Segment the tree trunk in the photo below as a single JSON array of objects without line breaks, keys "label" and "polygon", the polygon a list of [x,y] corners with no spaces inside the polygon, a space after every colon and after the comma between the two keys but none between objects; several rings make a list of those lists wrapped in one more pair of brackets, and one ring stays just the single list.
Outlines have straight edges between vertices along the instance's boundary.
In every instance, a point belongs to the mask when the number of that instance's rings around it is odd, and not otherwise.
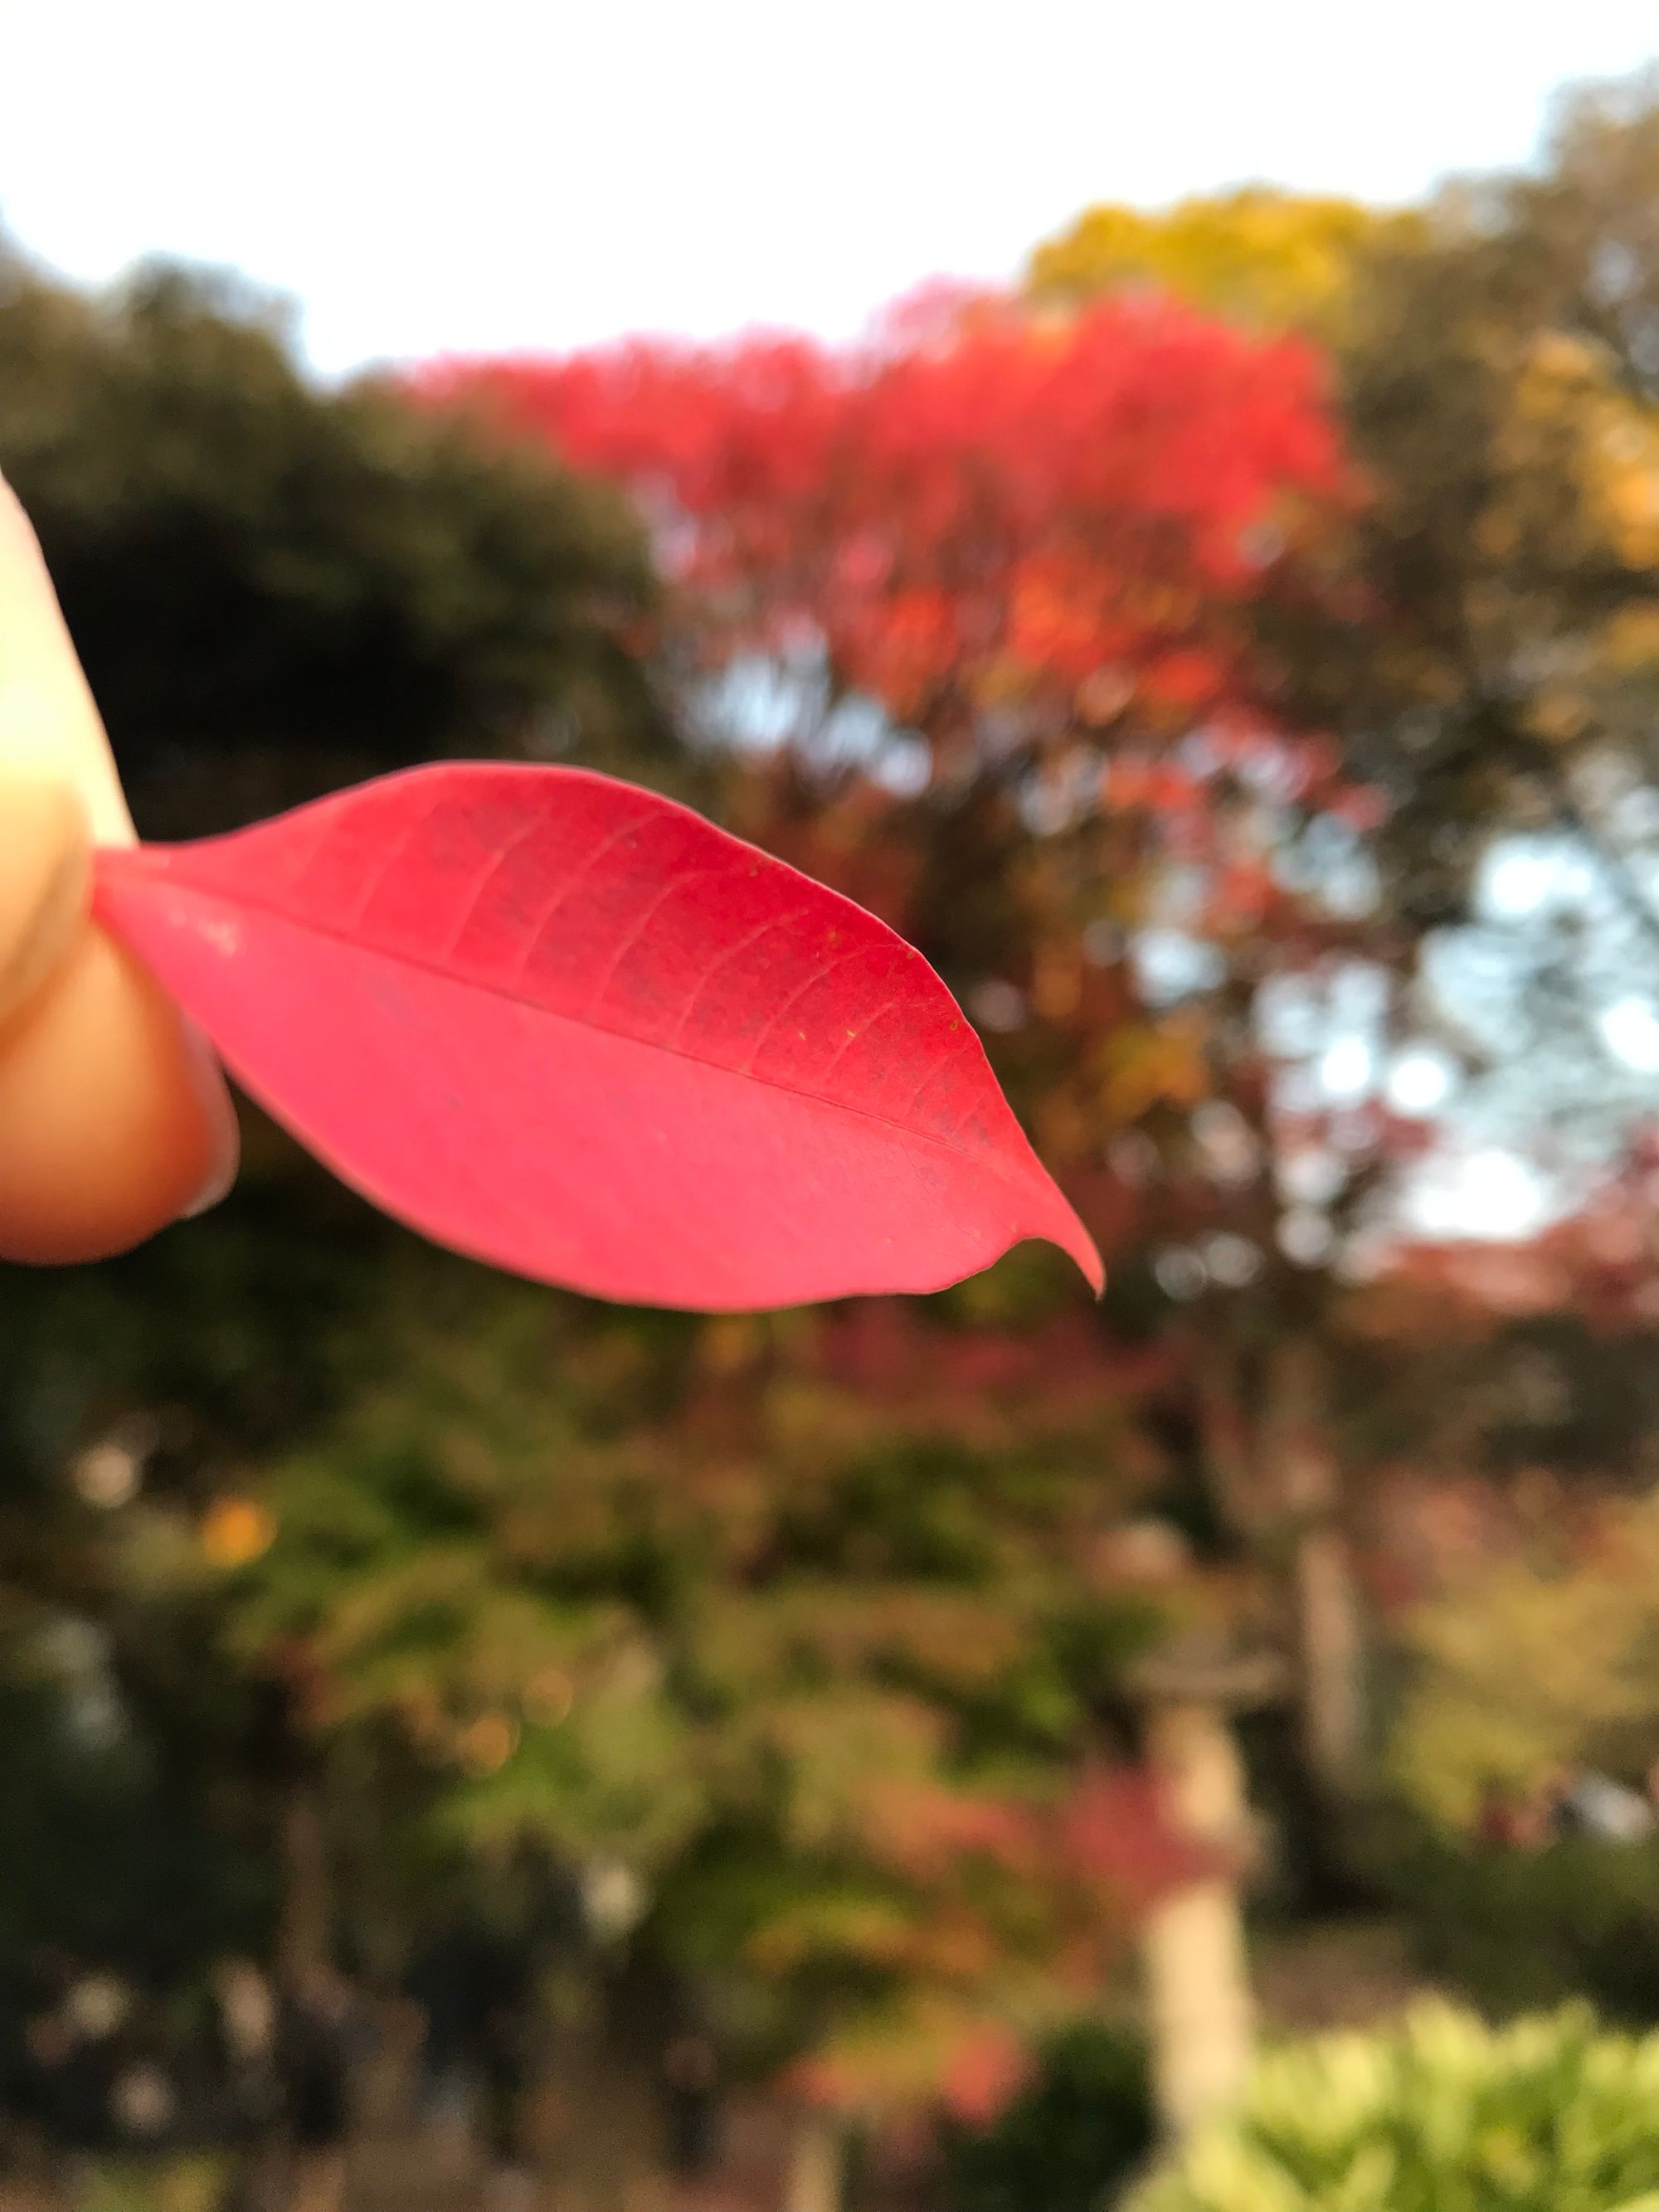
[{"label": "tree trunk", "polygon": [[549,2212],[663,2212],[672,2197],[663,2111],[657,2093],[653,2055],[621,2013],[615,1991],[600,1978],[575,2016],[567,2018],[547,2042],[540,2079],[532,2094],[529,2133],[532,2155],[544,2177],[540,2199]]},{"label": "tree trunk", "polygon": [[[1141,1948],[1152,2042],[1155,2100],[1166,2132],[1177,2139],[1238,2097],[1248,2075],[1253,2050],[1253,2011],[1237,1878],[1229,1870],[1186,1887],[1154,1908],[1141,1928]],[[1212,1705],[1168,1703],[1152,1707],[1146,1726],[1147,1758],[1182,1826],[1196,1838],[1242,1859],[1248,1844],[1249,1814],[1241,1759],[1224,1717]]]},{"label": "tree trunk", "polygon": [[317,1790],[313,1782],[301,1779],[290,1784],[282,1814],[283,1891],[276,1959],[278,1978],[290,1990],[312,1980],[331,1963],[331,1895],[326,1843]]},{"label": "tree trunk", "polygon": [[844,2125],[836,2115],[818,2110],[807,2110],[798,2119],[785,2176],[781,2212],[842,2212],[846,2164],[846,2143]]},{"label": "tree trunk", "polygon": [[1317,1791],[1328,1802],[1339,1803],[1352,1796],[1363,1775],[1367,1729],[1363,1680],[1364,1654],[1358,1595],[1348,1542],[1340,1528],[1315,1526],[1304,1528],[1297,1539],[1292,1569],[1296,1616],[1300,1729],[1304,1758]]},{"label": "tree trunk", "polygon": [[1221,1328],[1197,1333],[1188,1352],[1194,1376],[1194,1399],[1200,1433],[1201,1470],[1212,1507],[1222,1528],[1249,1550],[1258,1548],[1271,1513],[1271,1502],[1264,1498],[1252,1443],[1237,1352]]},{"label": "tree trunk", "polygon": [[1270,1369],[1265,1447],[1276,1470],[1284,1522],[1289,1532],[1288,1581],[1297,1668],[1297,1720],[1303,1757],[1316,1795],[1330,1805],[1351,1799],[1364,1773],[1367,1731],[1363,1610],[1350,1543],[1341,1522],[1341,1484],[1328,1434],[1322,1358],[1317,1344],[1304,1335],[1291,1337],[1276,1349]]}]

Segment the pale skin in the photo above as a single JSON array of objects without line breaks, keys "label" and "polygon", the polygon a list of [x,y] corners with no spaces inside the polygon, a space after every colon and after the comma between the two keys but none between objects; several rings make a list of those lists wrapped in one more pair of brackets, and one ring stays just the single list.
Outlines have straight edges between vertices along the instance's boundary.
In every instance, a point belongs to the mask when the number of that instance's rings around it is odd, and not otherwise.
[{"label": "pale skin", "polygon": [[97,708],[71,644],[33,532],[17,500],[0,480],[0,1259],[41,1265],[81,1262],[119,1254],[223,1195],[236,1173],[235,1113],[208,1048],[136,962],[90,920],[94,848],[132,843],[135,833]]}]

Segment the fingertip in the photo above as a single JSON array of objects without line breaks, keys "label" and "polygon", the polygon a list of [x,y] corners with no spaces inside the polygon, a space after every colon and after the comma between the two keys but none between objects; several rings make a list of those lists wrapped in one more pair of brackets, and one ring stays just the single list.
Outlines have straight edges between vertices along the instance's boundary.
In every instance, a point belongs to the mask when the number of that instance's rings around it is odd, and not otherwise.
[{"label": "fingertip", "polygon": [[181,1024],[181,1042],[199,1104],[205,1141],[202,1175],[191,1200],[180,1210],[179,1219],[193,1220],[222,1203],[234,1188],[240,1165],[240,1125],[233,1100],[210,1044],[186,1020]]},{"label": "fingertip", "polygon": [[61,969],[6,1027],[0,1048],[0,1257],[28,1264],[75,1264],[113,1256],[222,1196],[235,1172],[237,1137],[234,1108],[202,1045],[145,970],[102,933],[88,927]]}]

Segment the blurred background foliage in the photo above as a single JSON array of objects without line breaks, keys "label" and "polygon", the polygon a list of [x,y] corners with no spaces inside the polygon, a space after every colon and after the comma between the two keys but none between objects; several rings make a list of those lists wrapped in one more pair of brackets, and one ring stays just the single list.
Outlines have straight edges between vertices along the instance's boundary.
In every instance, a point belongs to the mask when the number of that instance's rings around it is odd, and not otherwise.
[{"label": "blurred background foliage", "polygon": [[147,835],[167,837],[228,827],[372,772],[446,754],[506,750],[556,756],[580,732],[586,757],[665,755],[669,742],[627,636],[653,592],[646,540],[619,500],[535,454],[488,453],[371,384],[325,396],[295,366],[281,312],[230,279],[162,266],[137,272],[116,299],[91,301],[43,282],[15,255],[0,262],[0,436],[8,475],[34,520],[91,681],[121,744],[123,769]]},{"label": "blurred background foliage", "polygon": [[[248,1115],[246,1176],[228,1205],[124,1261],[54,1279],[0,1273],[0,1683],[14,1781],[0,1813],[0,1967],[19,2033],[45,1951],[180,1991],[231,1948],[396,1990],[439,1928],[505,1939],[540,1994],[532,2076],[560,2085],[544,2156],[583,2205],[622,2204],[665,2160],[653,2111],[691,2034],[720,2087],[792,2116],[791,2212],[820,2212],[922,2130],[950,2203],[1082,2205],[1128,2177],[1152,2138],[1134,1961],[1179,1899],[1255,1883],[1263,1957],[1331,1917],[1385,1917],[1407,1964],[1498,2013],[1578,1990],[1636,2025],[1659,2020],[1655,1844],[1551,1827],[1567,1784],[1592,1773],[1639,1800],[1659,1750],[1651,1334],[1659,1310],[1659,106],[1647,81],[1583,94],[1536,173],[1471,181],[1401,214],[1256,190],[1154,215],[1102,206],[1036,250],[1015,296],[925,295],[858,349],[769,339],[469,363],[322,392],[295,370],[279,315],[217,279],[160,269],[95,301],[0,263],[0,462],[34,514],[147,835],[215,831],[362,775],[449,752],[581,761],[672,789],[887,915],[941,968],[1112,1269],[1099,1311],[1038,1251],[934,1300],[713,1321],[599,1308],[417,1249]],[[1508,2041],[1438,2015],[1392,2038],[1267,2064],[1256,2106],[1149,2203],[1237,2205],[1344,2186],[1353,2204],[1438,2203],[1413,2162],[1419,2105],[1455,2110],[1443,2186],[1508,2160],[1516,2202],[1607,2203],[1656,2185],[1636,2137],[1652,2055],[1564,2021]],[[1206,1824],[1160,1759],[1170,1705],[1241,1728],[1257,1826]],[[1594,2146],[1580,2170],[1553,2169],[1537,2116],[1555,2096]]]}]

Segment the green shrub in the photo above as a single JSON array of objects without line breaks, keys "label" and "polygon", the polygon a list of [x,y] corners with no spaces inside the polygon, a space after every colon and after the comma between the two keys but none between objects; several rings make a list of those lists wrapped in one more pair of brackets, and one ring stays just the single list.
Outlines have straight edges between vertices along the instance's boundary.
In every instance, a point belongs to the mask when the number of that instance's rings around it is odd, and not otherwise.
[{"label": "green shrub", "polygon": [[1048,2047],[1036,2077],[990,2127],[981,2130],[952,2129],[944,2143],[946,2212],[1092,2212],[1148,2154],[1154,2129],[1145,2041],[1127,2031],[1100,2024],[1073,2028]]},{"label": "green shrub", "polygon": [[1626,1844],[1585,1838],[1562,1840],[1537,1853],[1482,1851],[1436,1839],[1421,1839],[1389,1866],[1387,1879],[1409,1929],[1416,1961],[1430,1978],[1463,1994],[1483,2010],[1501,2016],[1584,1996],[1603,2014],[1636,2027],[1659,2026],[1659,1843]]},{"label": "green shrub", "polygon": [[1589,2008],[1577,2005],[1492,2030],[1470,2013],[1429,2003],[1393,2030],[1333,2035],[1283,2047],[1263,2060],[1243,2111],[1201,2135],[1175,2165],[1136,2195],[1133,2212],[1659,2212],[1659,2034],[1638,2039],[1600,2029]]}]

